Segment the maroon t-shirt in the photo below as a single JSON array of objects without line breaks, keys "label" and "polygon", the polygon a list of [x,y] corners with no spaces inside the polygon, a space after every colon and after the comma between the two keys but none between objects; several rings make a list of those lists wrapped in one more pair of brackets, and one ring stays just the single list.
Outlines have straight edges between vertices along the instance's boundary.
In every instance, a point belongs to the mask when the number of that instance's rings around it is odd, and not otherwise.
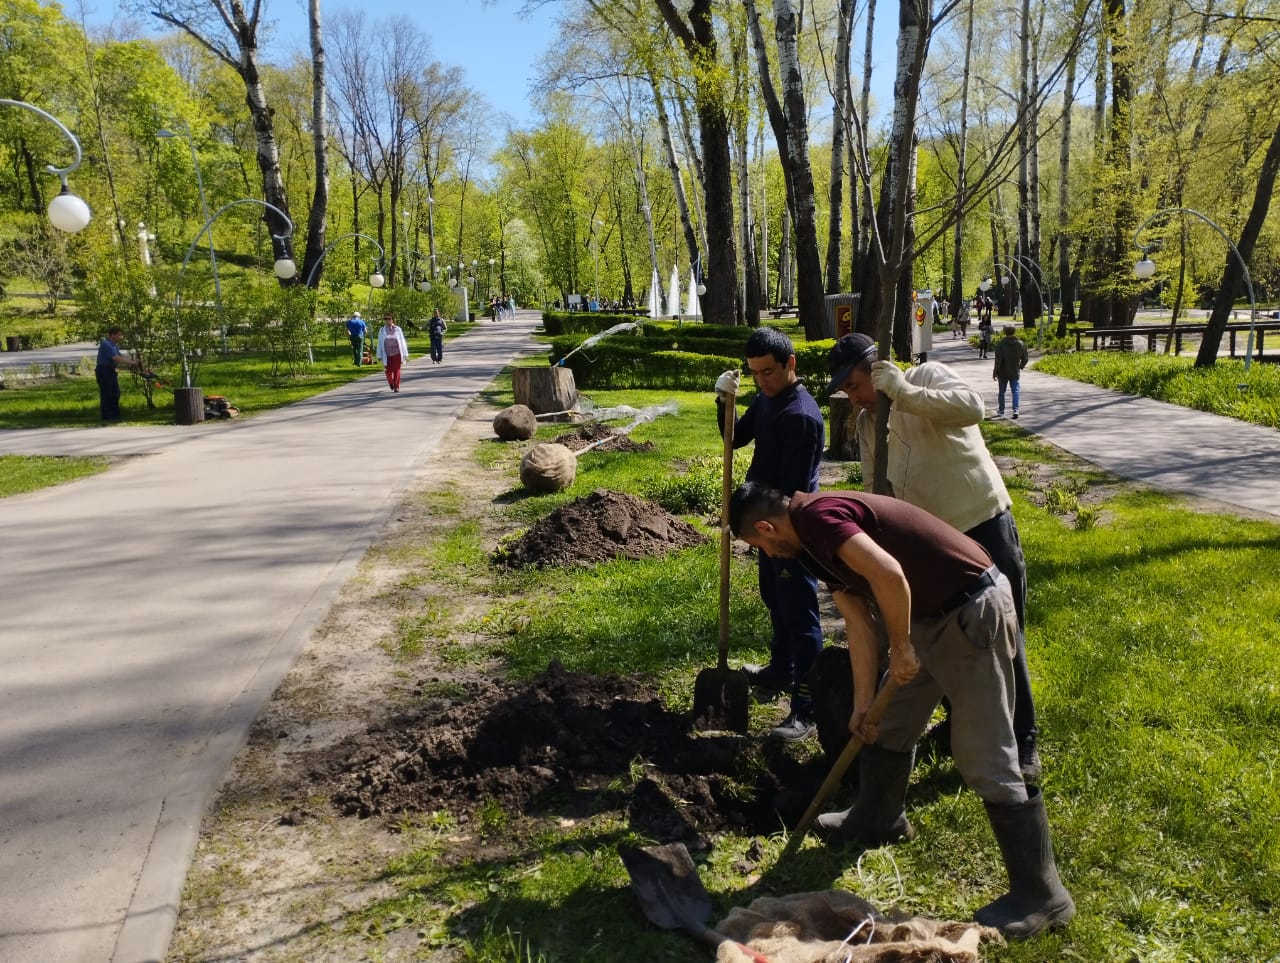
[{"label": "maroon t-shirt", "polygon": [[869,584],[837,557],[838,550],[850,537],[863,532],[900,563],[910,588],[913,618],[936,614],[949,599],[966,589],[994,563],[980,544],[928,512],[896,498],[852,491],[824,491],[811,494],[795,492],[790,503],[789,515],[802,544],[811,558],[804,558],[806,565],[816,562],[812,574],[830,584],[842,586],[866,598],[875,600]]}]

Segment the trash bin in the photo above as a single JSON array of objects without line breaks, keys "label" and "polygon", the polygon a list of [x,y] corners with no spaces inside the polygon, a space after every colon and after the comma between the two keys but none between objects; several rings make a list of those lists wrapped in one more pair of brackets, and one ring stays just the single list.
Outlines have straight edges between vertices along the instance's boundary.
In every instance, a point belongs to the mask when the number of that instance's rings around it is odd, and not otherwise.
[{"label": "trash bin", "polygon": [[824,333],[826,337],[835,338],[854,332],[856,326],[858,305],[861,294],[851,293],[841,293],[824,296]]},{"label": "trash bin", "polygon": [[180,425],[193,425],[204,421],[204,401],[202,389],[197,387],[183,388],[174,389],[175,411],[175,424]]},{"label": "trash bin", "polygon": [[7,351],[14,352],[21,350],[21,345],[19,336],[6,336],[5,342]]}]

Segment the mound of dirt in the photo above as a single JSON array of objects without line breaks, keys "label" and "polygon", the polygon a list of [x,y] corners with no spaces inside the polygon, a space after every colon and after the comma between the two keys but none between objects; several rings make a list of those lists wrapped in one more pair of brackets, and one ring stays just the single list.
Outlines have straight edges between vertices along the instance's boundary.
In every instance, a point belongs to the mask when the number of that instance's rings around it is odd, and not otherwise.
[{"label": "mound of dirt", "polygon": [[708,538],[693,526],[675,517],[656,504],[624,493],[600,490],[553,511],[523,534],[494,553],[493,562],[509,567],[572,565],[590,565],[618,558],[636,560],[653,557],[701,544]]},{"label": "mound of dirt", "polygon": [[625,815],[633,831],[658,839],[679,840],[698,848],[708,847],[710,834],[728,829],[765,834],[777,831],[781,819],[794,825],[826,771],[823,759],[803,765],[777,745],[754,743],[736,734],[693,734],[688,717],[666,710],[654,691],[629,680],[569,672],[555,662],[545,672],[521,685],[475,681],[463,697],[426,704],[420,711],[323,751],[310,761],[314,788],[327,795],[344,816],[389,817],[446,810],[466,825],[483,806],[498,804],[506,812],[529,816],[581,817],[610,810]]},{"label": "mound of dirt", "polygon": [[652,450],[655,446],[652,440],[640,443],[634,441],[626,434],[616,433],[607,426],[598,422],[582,424],[578,429],[559,435],[554,441],[567,447],[576,452],[588,447],[598,442],[603,442],[592,450],[612,452],[635,452]]}]

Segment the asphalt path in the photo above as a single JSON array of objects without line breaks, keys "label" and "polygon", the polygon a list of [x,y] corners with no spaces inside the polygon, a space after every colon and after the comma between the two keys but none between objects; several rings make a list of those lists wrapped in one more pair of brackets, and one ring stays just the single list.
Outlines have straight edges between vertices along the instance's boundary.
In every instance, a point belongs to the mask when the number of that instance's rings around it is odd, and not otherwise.
[{"label": "asphalt path", "polygon": [[400,394],[390,392],[380,372],[306,402],[247,419],[178,428],[133,427],[1,432],[0,453],[137,455],[109,471],[71,484],[0,500],[0,667],[0,961],[139,961],[164,959],[203,811],[257,716],[387,518],[462,410],[515,355],[530,348],[536,313],[520,312],[514,321],[486,322],[447,344],[442,366],[417,357],[406,366]]},{"label": "asphalt path", "polygon": [[[1280,431],[1228,418],[1027,370],[1022,373],[1019,426],[1055,445],[1122,477],[1138,480],[1164,490],[1221,502],[1226,507],[1280,517]],[[993,360],[979,360],[975,349],[946,333],[936,335],[927,360],[946,362],[983,393],[990,418],[997,409],[997,384],[992,378]],[[1035,332],[1029,330],[1023,340],[1034,345]],[[1011,415],[1011,399],[1006,397],[1006,416]]]}]

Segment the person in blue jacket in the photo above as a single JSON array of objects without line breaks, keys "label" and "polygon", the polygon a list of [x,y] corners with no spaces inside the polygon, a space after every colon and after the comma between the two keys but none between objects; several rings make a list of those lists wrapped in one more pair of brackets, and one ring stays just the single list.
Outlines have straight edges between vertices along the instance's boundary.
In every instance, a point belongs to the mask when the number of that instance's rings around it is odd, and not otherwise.
[{"label": "person in blue jacket", "polygon": [[364,342],[367,330],[367,326],[359,311],[355,311],[346,324],[353,355],[353,363],[356,367],[362,365],[364,349]]},{"label": "person in blue jacket", "polygon": [[[797,377],[794,349],[790,339],[776,328],[763,327],[750,334],[743,352],[759,393],[735,422],[734,448],[755,444],[746,478],[788,492],[815,492],[818,487],[818,469],[825,442],[825,425],[817,402]],[[742,666],[754,687],[773,692],[790,692],[789,716],[770,735],[787,740],[803,739],[814,732],[813,705],[806,677],[823,648],[817,581],[799,561],[758,554],[760,596],[769,612],[772,629],[769,664]],[[736,397],[740,375],[736,369],[723,373],[716,382],[718,422],[723,433],[725,400],[731,392]]]},{"label": "person in blue jacket", "polygon": [[99,346],[96,361],[95,376],[99,390],[101,420],[105,422],[121,421],[122,416],[120,405],[120,389],[118,377],[118,367],[123,366],[140,370],[139,362],[124,355],[118,345],[123,337],[123,330],[118,326],[112,326]]}]

